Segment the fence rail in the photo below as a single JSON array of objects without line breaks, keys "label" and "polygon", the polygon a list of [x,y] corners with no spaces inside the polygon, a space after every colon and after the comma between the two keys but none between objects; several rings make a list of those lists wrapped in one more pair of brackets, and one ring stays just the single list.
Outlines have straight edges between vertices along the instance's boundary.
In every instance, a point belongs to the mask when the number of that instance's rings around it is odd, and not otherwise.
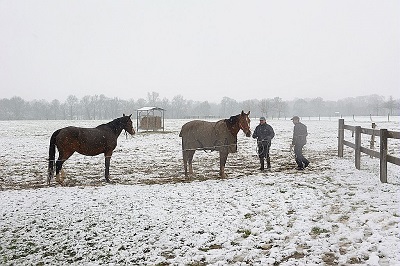
[{"label": "fence rail", "polygon": [[[344,124],[344,119],[339,119],[338,138],[338,157],[343,157],[344,146],[347,146],[355,150],[355,167],[360,170],[360,166],[361,152],[380,159],[380,178],[381,182],[387,183],[387,162],[400,166],[400,158],[392,156],[387,153],[387,142],[389,138],[400,139],[400,132],[393,131],[389,131],[385,129],[376,130],[376,129],[361,128],[361,126],[352,126]],[[371,149],[366,148],[361,146],[361,134],[371,135],[371,145],[373,147],[374,137],[380,137],[380,148],[379,152]],[[354,136],[354,143],[344,140],[344,130],[349,130],[353,132]]]}]

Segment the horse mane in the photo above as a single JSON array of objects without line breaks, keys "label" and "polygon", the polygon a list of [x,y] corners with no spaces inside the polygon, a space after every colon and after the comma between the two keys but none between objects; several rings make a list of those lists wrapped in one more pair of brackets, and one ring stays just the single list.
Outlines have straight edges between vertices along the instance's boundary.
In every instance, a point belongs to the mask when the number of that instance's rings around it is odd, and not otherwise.
[{"label": "horse mane", "polygon": [[119,133],[118,132],[120,128],[122,131],[121,124],[121,120],[125,117],[119,117],[121,118],[117,118],[105,124],[102,124],[96,127],[96,128],[107,127],[111,128],[115,133]]},{"label": "horse mane", "polygon": [[239,115],[233,116],[232,116],[228,119],[226,119],[224,120],[227,126],[229,131],[230,131],[232,135],[236,136],[239,130],[239,127],[235,127],[239,119],[240,114]]},{"label": "horse mane", "polygon": [[230,127],[234,126],[237,122],[239,118],[240,115],[235,115],[237,116],[232,116],[228,119],[225,119],[226,124],[227,122],[228,127]]}]

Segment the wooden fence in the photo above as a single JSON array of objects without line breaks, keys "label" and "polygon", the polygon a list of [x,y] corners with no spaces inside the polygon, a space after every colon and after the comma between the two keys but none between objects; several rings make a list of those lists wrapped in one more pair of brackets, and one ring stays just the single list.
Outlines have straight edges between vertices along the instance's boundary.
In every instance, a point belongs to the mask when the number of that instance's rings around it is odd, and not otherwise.
[{"label": "wooden fence", "polygon": [[[382,129],[378,130],[375,129],[361,128],[361,126],[352,126],[344,124],[344,119],[339,119],[338,140],[338,157],[343,157],[344,144],[345,145],[352,148],[355,150],[355,167],[360,170],[360,164],[361,152],[380,159],[380,178],[381,182],[387,183],[387,162],[392,163],[400,166],[400,158],[392,156],[387,153],[387,146],[389,138],[400,139],[400,132],[390,131],[386,129]],[[361,134],[371,135],[371,146],[375,136],[380,137],[380,152],[376,151],[361,146]],[[344,140],[344,131],[345,129],[353,131],[355,143]]]}]

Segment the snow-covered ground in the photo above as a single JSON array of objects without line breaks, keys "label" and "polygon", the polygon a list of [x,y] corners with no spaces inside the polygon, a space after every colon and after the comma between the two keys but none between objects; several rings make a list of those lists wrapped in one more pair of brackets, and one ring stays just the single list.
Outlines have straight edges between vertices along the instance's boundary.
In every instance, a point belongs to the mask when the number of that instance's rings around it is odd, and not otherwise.
[{"label": "snow-covered ground", "polygon": [[[388,184],[379,181],[379,160],[365,155],[361,159],[361,170],[355,170],[352,150],[346,146],[344,158],[337,158],[337,119],[304,119],[310,133],[304,153],[311,162],[310,167],[301,173],[295,170],[294,159],[289,147],[293,125],[290,120],[275,120],[267,121],[275,128],[276,135],[271,148],[272,171],[259,173],[255,139],[247,138],[240,131],[238,141],[238,153],[229,155],[226,170],[228,178],[218,179],[218,154],[198,151],[195,155],[194,168],[195,176],[189,179],[183,175],[179,129],[188,120],[166,120],[166,133],[140,132],[132,137],[120,136],[118,145],[111,160],[110,173],[114,184],[104,184],[104,156],[87,157],[76,154],[64,164],[66,177],[64,187],[53,181],[51,188],[46,185],[48,146],[51,133],[57,129],[69,125],[91,127],[107,121],[0,121],[0,265],[60,265],[64,264],[89,265],[107,264],[156,265],[311,265],[323,263],[327,265],[363,264],[376,265],[400,265],[400,233],[399,229],[400,211],[400,167],[388,163]],[[399,131],[399,119],[388,123],[383,119],[375,121],[378,127]],[[389,153],[399,158],[400,145],[399,140],[389,140]],[[372,127],[369,118],[355,120],[346,118],[346,124]],[[362,142],[365,147],[369,147],[369,136],[363,136]],[[354,141],[350,132],[346,132],[346,140]],[[258,124],[257,118],[252,120],[252,129]]]}]

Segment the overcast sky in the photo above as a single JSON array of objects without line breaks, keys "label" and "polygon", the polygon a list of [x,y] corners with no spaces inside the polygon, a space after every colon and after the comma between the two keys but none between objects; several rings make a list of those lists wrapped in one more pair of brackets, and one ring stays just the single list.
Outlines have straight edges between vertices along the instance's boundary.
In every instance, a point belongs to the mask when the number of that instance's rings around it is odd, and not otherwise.
[{"label": "overcast sky", "polygon": [[0,0],[0,98],[19,96],[27,100],[39,99],[64,101],[71,94],[80,98],[86,95],[101,95],[130,99],[147,98],[147,92],[158,92],[161,98],[171,99],[177,95],[182,95],[185,99],[218,102],[225,96],[238,100],[280,97],[285,100],[320,97],[330,100],[373,94],[400,98],[400,0],[378,0],[289,1],[181,0],[170,1],[66,0]]}]

